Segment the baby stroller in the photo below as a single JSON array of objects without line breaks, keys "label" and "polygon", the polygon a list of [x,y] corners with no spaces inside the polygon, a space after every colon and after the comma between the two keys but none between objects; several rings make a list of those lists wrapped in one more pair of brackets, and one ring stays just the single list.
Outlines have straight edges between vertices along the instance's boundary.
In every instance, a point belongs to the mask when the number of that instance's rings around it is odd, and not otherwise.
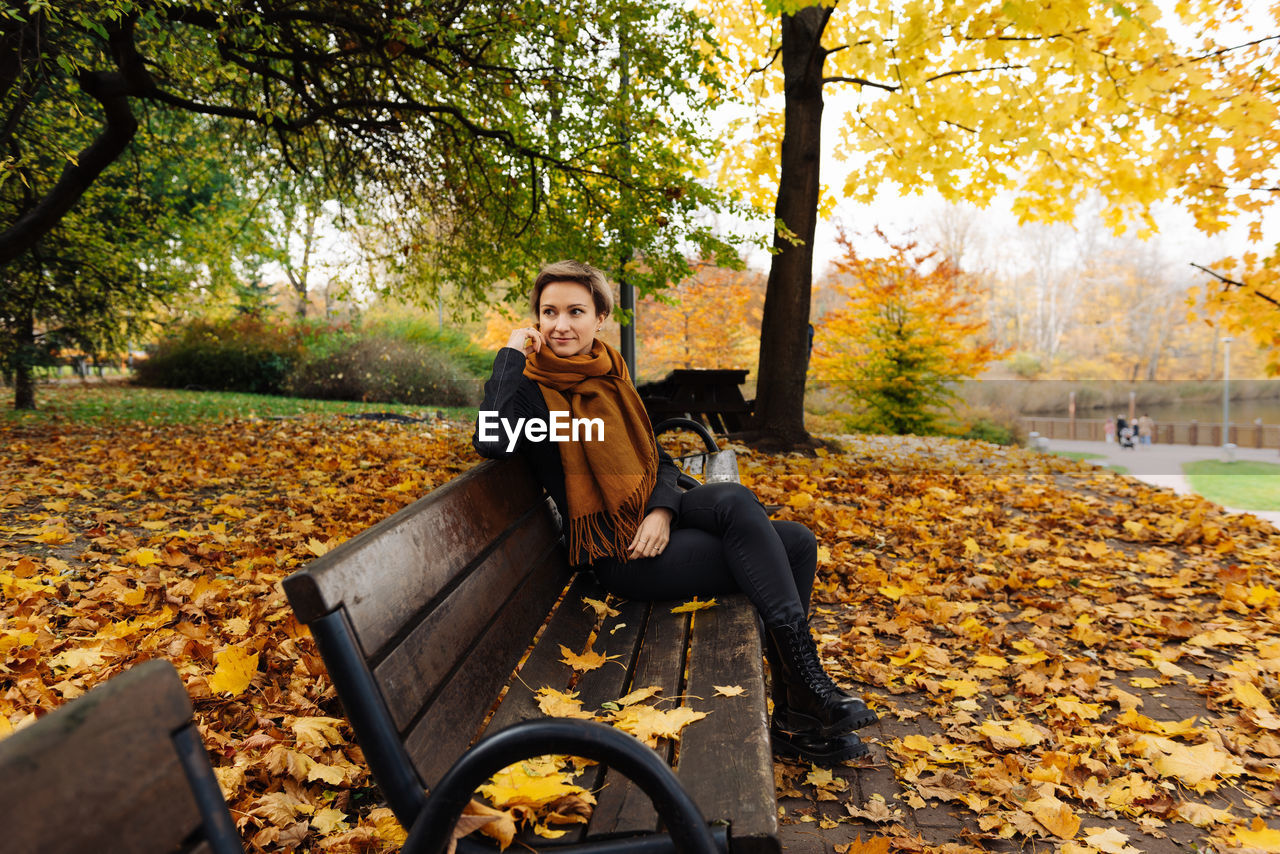
[{"label": "baby stroller", "polygon": [[1132,450],[1135,446],[1136,427],[1128,424],[1119,427],[1119,444],[1122,449],[1127,448]]}]

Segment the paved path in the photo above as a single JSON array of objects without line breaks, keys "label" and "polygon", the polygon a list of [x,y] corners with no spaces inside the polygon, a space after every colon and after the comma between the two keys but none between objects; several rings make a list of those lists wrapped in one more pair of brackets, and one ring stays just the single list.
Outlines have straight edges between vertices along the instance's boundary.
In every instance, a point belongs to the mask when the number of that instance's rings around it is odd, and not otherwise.
[{"label": "paved path", "polygon": [[[1049,439],[1049,450],[1101,454],[1103,459],[1089,460],[1100,465],[1116,465],[1125,467],[1130,475],[1153,485],[1169,488],[1180,494],[1189,494],[1193,492],[1182,470],[1182,463],[1203,460],[1224,460],[1223,450],[1212,446],[1170,445],[1153,445],[1131,449],[1121,449],[1116,443],[1058,439]],[[1252,460],[1280,464],[1280,451],[1273,449],[1236,448],[1233,453],[1236,460]],[[1280,511],[1254,511],[1224,508],[1233,513],[1250,513],[1280,527]]]}]

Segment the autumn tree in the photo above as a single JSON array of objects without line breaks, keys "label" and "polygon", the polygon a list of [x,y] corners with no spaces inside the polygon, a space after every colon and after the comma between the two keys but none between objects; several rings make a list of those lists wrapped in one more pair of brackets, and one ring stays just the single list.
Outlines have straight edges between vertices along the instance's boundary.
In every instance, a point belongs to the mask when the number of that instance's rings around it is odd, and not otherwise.
[{"label": "autumn tree", "polygon": [[[714,151],[700,111],[720,89],[706,22],[674,0],[572,0],[552,6],[539,3],[319,0],[212,3],[202,0],[65,0],[31,4],[0,0],[0,276],[24,263],[135,145],[165,143],[157,117],[190,116],[218,119],[239,130],[239,139],[212,149],[232,166],[266,150],[298,174],[322,175],[326,192],[382,199],[401,260],[426,255],[476,298],[504,276],[522,280],[546,258],[580,257],[615,273],[624,270],[642,290],[684,276],[689,248],[712,257],[728,248],[696,216],[721,198],[697,178],[700,166]],[[426,220],[449,225],[430,236],[412,226]]]},{"label": "autumn tree", "polygon": [[[1049,5],[1031,0],[976,0],[960,3],[869,0],[858,4],[809,0],[737,0],[707,6],[718,23],[738,86],[756,109],[743,123],[758,146],[739,146],[725,173],[734,186],[746,187],[760,208],[772,205],[776,227],[763,322],[756,414],[762,439],[793,445],[807,441],[803,425],[804,335],[809,315],[814,231],[823,195],[819,172],[825,92],[834,87],[849,88],[858,96],[843,120],[834,151],[852,163],[843,196],[865,202],[892,184],[909,192],[932,186],[946,199],[988,203],[1003,188],[1016,190],[1015,210],[1023,219],[1062,220],[1092,191],[1103,199],[1106,220],[1117,227],[1131,211],[1148,221],[1149,206],[1160,199],[1175,199],[1196,211],[1202,228],[1218,227],[1236,211],[1260,210],[1273,157],[1277,92],[1274,60],[1259,68],[1249,64],[1275,48],[1274,36],[1252,44],[1182,46],[1169,36],[1155,0],[1075,0]],[[1178,5],[1183,22],[1200,30],[1242,11],[1239,4],[1223,1]]]},{"label": "autumn tree", "polygon": [[956,397],[952,384],[979,374],[999,354],[985,335],[986,322],[977,313],[975,296],[961,270],[947,259],[919,251],[916,244],[892,245],[886,258],[869,258],[859,254],[842,235],[845,254],[834,265],[848,283],[834,286],[848,299],[845,305],[824,315],[817,324],[810,372],[815,378],[831,385],[854,406],[854,425],[861,430],[894,434],[928,434],[936,431],[945,406]]},{"label": "autumn tree", "polygon": [[724,369],[749,368],[756,363],[763,288],[762,275],[751,271],[738,271],[716,267],[705,267],[674,287],[663,291],[661,298],[649,297],[639,306],[637,326],[641,337],[639,366],[646,376],[660,376],[674,368]]}]

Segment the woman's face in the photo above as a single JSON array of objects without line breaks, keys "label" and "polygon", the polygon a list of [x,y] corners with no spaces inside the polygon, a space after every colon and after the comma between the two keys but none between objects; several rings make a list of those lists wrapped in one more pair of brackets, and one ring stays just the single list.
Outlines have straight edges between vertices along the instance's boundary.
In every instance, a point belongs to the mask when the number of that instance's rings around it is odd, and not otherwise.
[{"label": "woman's face", "polygon": [[586,285],[568,281],[558,281],[547,284],[541,292],[539,299],[538,329],[543,335],[555,356],[563,357],[589,353],[604,317],[596,313],[592,293]]}]

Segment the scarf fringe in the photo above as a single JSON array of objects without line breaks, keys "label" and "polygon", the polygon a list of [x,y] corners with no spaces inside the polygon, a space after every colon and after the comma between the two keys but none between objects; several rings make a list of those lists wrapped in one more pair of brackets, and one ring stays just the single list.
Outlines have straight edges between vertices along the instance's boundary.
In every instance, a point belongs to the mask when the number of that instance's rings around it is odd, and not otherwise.
[{"label": "scarf fringe", "polygon": [[602,543],[608,540],[605,527],[609,517],[605,510],[570,519],[568,537],[569,551],[575,564],[583,565],[608,557],[624,562],[628,560],[628,548],[641,522],[645,504],[656,483],[656,474],[652,477],[646,477],[618,508],[614,521],[633,520],[624,525],[615,524],[611,526],[613,537],[608,549],[602,549]]}]

